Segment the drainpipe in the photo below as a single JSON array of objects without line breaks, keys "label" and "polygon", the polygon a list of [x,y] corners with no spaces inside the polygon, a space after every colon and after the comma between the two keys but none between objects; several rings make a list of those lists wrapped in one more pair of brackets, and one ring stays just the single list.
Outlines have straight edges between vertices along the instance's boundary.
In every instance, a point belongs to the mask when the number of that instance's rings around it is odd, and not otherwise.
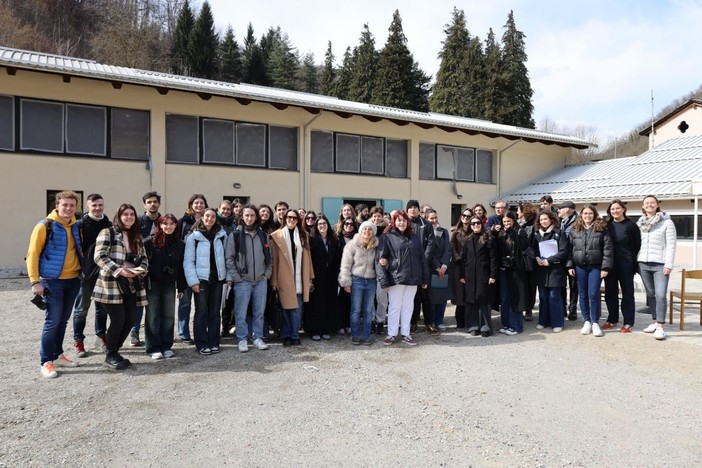
[{"label": "drainpipe", "polygon": [[309,126],[321,116],[323,111],[320,108],[320,112],[303,125],[303,154],[301,172],[302,196],[302,207],[309,208],[309,195],[308,191],[309,177],[309,173],[307,169],[308,153],[308,145],[307,130]]},{"label": "drainpipe", "polygon": [[502,166],[502,154],[506,151],[514,146],[520,142],[523,141],[521,137],[519,139],[513,142],[506,147],[498,151],[498,165],[497,184],[498,198],[502,198],[502,188],[501,184]]}]

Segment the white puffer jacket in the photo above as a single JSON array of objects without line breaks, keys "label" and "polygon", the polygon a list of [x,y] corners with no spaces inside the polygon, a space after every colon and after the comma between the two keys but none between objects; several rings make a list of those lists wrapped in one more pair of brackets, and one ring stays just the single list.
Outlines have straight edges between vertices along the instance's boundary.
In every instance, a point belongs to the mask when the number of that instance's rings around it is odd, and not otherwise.
[{"label": "white puffer jacket", "polygon": [[352,284],[352,276],[368,279],[376,279],[375,260],[376,248],[379,240],[374,236],[369,247],[367,248],[362,247],[360,241],[360,234],[356,234],[352,240],[345,245],[342,256],[340,272],[338,278],[339,287],[350,287]]},{"label": "white puffer jacket", "polygon": [[641,230],[641,248],[638,255],[638,261],[643,262],[662,263],[665,268],[672,269],[674,262],[677,236],[675,226],[669,215],[665,213],[661,212],[659,221],[652,225],[649,231],[641,229],[646,219],[645,215],[640,218],[637,224]]}]

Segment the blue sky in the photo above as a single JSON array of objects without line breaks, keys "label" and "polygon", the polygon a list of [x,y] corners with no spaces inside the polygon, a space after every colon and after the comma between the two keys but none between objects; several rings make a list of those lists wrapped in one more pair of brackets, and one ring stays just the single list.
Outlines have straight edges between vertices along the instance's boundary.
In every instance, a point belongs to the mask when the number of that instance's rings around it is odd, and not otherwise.
[{"label": "blue sky", "polygon": [[[470,33],[484,39],[490,26],[500,38],[508,13],[513,10],[517,26],[526,36],[527,65],[534,93],[535,120],[538,124],[545,116],[562,126],[587,125],[597,127],[601,144],[605,145],[611,137],[621,135],[650,119],[652,90],[656,112],[673,100],[695,89],[702,84],[702,62],[699,48],[702,41],[702,0],[624,0],[560,1],[494,0],[489,2],[472,0],[460,2],[442,0],[390,2],[386,0],[342,2],[312,0],[296,2],[272,0],[268,1],[210,0],[217,26],[222,32],[230,23],[240,44],[250,21],[258,38],[270,27],[280,26],[301,53],[313,52],[317,63],[321,63],[329,40],[339,62],[346,47],[357,45],[364,22],[368,24],[379,49],[385,42],[394,10],[399,9],[408,43],[415,59],[428,74],[435,75],[439,65],[437,57],[454,4],[465,11]],[[202,0],[190,0],[198,9]]]}]

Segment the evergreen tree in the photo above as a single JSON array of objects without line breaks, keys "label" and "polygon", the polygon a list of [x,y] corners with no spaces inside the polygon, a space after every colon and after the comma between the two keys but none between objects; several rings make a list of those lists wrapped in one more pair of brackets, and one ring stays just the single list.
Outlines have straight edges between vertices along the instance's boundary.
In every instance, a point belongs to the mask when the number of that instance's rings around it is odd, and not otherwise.
[{"label": "evergreen tree", "polygon": [[332,96],[334,92],[336,73],[334,66],[334,56],[332,50],[332,45],[331,41],[328,41],[328,46],[325,57],[320,85],[320,94]]},{"label": "evergreen tree", "polygon": [[389,28],[388,40],[379,55],[376,85],[373,92],[372,101],[375,104],[406,109],[415,109],[417,97],[420,93],[417,88],[418,68],[415,64],[413,57],[406,44],[407,40],[403,32],[401,19],[398,9],[393,13],[393,19]]},{"label": "evergreen tree", "polygon": [[189,0],[185,0],[179,14],[173,38],[173,44],[171,52],[170,62],[171,72],[178,75],[190,75],[189,60],[189,45],[190,37],[195,21],[193,13],[188,1]]},{"label": "evergreen tree", "polygon": [[441,50],[438,55],[441,60],[432,95],[429,100],[429,106],[432,112],[442,113],[461,116],[467,116],[465,100],[465,90],[467,82],[468,51],[470,36],[466,23],[464,11],[454,7],[451,24],[447,24],[444,30],[446,36]]},{"label": "evergreen tree", "polygon": [[227,29],[224,38],[220,44],[219,61],[220,66],[219,75],[219,80],[236,83],[241,80],[242,69],[241,56],[238,44],[235,39],[233,29],[230,24]]},{"label": "evergreen tree", "polygon": [[299,64],[296,50],[292,45],[287,35],[278,29],[272,34],[267,37],[265,43],[267,49],[262,48],[263,55],[265,60],[267,50],[268,60],[266,62],[268,74],[272,86],[287,89],[297,89],[297,79]]},{"label": "evergreen tree", "polygon": [[504,83],[504,73],[502,67],[502,50],[499,43],[496,40],[492,28],[490,28],[485,44],[485,85],[483,89],[483,118],[495,122],[503,122],[503,112],[509,107],[509,100]]},{"label": "evergreen tree", "polygon": [[247,29],[247,34],[244,40],[244,44],[242,66],[242,82],[261,85],[267,85],[268,81],[266,67],[260,47],[254,35],[253,25],[250,22]]},{"label": "evergreen tree", "polygon": [[483,118],[484,112],[484,88],[486,79],[485,66],[485,57],[483,52],[481,40],[476,36],[469,41],[467,51],[466,80],[464,88],[465,100],[465,107],[463,115],[467,117],[479,118]]},{"label": "evergreen tree", "polygon": [[341,67],[338,72],[338,78],[335,85],[334,94],[337,97],[341,99],[348,99],[350,84],[354,67],[353,56],[350,47],[347,47],[346,51],[345,51]]},{"label": "evergreen tree", "polygon": [[205,1],[191,32],[189,47],[189,59],[192,75],[198,77],[210,79],[214,78],[217,72],[217,54],[219,42],[218,36],[214,27],[214,20],[209,3]]},{"label": "evergreen tree", "polygon": [[422,112],[429,112],[429,98],[432,91],[430,83],[431,83],[431,76],[426,74],[419,66],[419,62],[414,62],[412,69],[412,77],[414,86],[412,90],[411,97],[413,104],[411,108],[414,110]]},{"label": "evergreen tree", "polygon": [[298,88],[302,91],[310,93],[319,93],[320,86],[319,81],[319,70],[314,61],[314,54],[308,53],[303,56],[302,65],[300,69],[300,85]]},{"label": "evergreen tree", "polygon": [[535,123],[532,116],[533,112],[533,106],[532,99],[533,93],[526,65],[527,57],[524,40],[525,34],[517,29],[514,21],[513,12],[510,10],[502,39],[503,49],[503,57],[504,85],[510,96],[510,104],[501,123],[530,128],[535,128]]},{"label": "evergreen tree", "polygon": [[359,44],[354,50],[354,58],[353,56],[354,67],[351,74],[351,80],[349,86],[348,100],[367,103],[371,102],[373,90],[375,85],[378,60],[378,53],[375,48],[375,41],[366,23],[363,27]]}]

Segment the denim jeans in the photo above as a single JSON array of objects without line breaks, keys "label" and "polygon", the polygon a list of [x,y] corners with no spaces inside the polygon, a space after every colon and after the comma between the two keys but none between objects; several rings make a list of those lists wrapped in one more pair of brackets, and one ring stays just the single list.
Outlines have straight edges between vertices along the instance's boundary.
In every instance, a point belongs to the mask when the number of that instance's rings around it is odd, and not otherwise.
[{"label": "denim jeans", "polygon": [[444,317],[447,304],[445,302],[440,304],[433,304],[433,315],[434,325],[438,327],[440,325],[444,325]]},{"label": "denim jeans", "polygon": [[194,294],[195,300],[195,313],[193,323],[193,336],[195,344],[198,350],[206,348],[219,347],[220,341],[220,313],[223,281],[210,282],[200,280],[200,293]]},{"label": "denim jeans", "polygon": [[193,293],[191,287],[186,288],[182,297],[179,301],[178,308],[178,334],[181,339],[191,339],[190,326],[190,321],[191,305]]},{"label": "denim jeans", "polygon": [[149,288],[147,292],[148,304],[146,307],[145,335],[145,351],[149,354],[166,351],[171,349],[174,341],[173,337],[175,317],[175,306],[176,286],[174,282],[168,282],[164,283],[151,280]]},{"label": "denim jeans", "polygon": [[538,286],[539,298],[539,317],[538,321],[539,325],[546,327],[550,326],[555,328],[558,327],[562,328],[564,325],[564,311],[560,287],[552,287]]},{"label": "denim jeans", "polygon": [[[360,333],[360,337],[365,340],[370,339],[373,305],[376,291],[377,281],[374,277],[370,279],[353,276],[351,288],[351,308],[350,321],[352,338],[358,338]],[[359,330],[360,321],[362,318],[362,330]]]},{"label": "denim jeans", "polygon": [[297,294],[298,306],[296,309],[283,309],[282,315],[281,339],[299,339],[299,331],[301,322],[303,301],[302,294]]},{"label": "denim jeans", "polygon": [[247,313],[250,301],[252,305],[252,331],[254,340],[263,337],[263,329],[264,315],[267,293],[267,279],[262,279],[256,282],[242,281],[234,284],[234,310],[236,326],[236,336],[239,341],[246,340],[249,333],[247,318]]},{"label": "denim jeans", "polygon": [[508,285],[510,272],[504,270],[500,270],[499,274],[500,288],[499,286],[500,296],[500,306],[501,322],[503,327],[510,328],[521,333],[523,330],[523,316],[521,311],[516,311],[513,306],[510,291]]},{"label": "denim jeans", "polygon": [[669,277],[663,274],[664,265],[659,263],[645,262],[639,262],[639,270],[646,293],[647,299],[647,305],[652,315],[652,319],[659,323],[665,323],[667,304],[667,293]]},{"label": "denim jeans", "polygon": [[[74,333],[73,337],[75,341],[81,340],[85,339],[84,331],[86,325],[86,321],[91,302],[91,296],[94,290],[95,282],[91,284],[81,284],[74,306],[73,315],[73,327]],[[101,336],[105,335],[107,327],[107,313],[103,304],[95,302],[95,332],[96,336]]]},{"label": "denim jeans", "polygon": [[68,321],[72,312],[74,303],[80,288],[80,278],[71,279],[45,279],[41,281],[45,291],[45,300],[47,307],[44,312],[45,320],[42,332],[40,348],[40,364],[57,359],[63,352],[63,342]]},{"label": "denim jeans", "polygon": [[134,335],[138,336],[140,329],[144,313],[144,307],[137,307],[135,314],[134,322],[133,326],[131,330],[131,334]]},{"label": "denim jeans", "polygon": [[[633,262],[622,259],[616,259],[613,265],[613,268],[604,279],[605,287],[605,300],[608,311],[607,323],[619,323],[619,317],[620,305],[625,325],[634,325],[635,320],[634,276],[634,266]],[[619,289],[621,289],[621,305],[619,302]]]},{"label": "denim jeans", "polygon": [[600,276],[601,271],[600,266],[596,265],[575,266],[577,284],[581,313],[585,322],[597,323],[600,318],[600,287],[602,280]]}]

